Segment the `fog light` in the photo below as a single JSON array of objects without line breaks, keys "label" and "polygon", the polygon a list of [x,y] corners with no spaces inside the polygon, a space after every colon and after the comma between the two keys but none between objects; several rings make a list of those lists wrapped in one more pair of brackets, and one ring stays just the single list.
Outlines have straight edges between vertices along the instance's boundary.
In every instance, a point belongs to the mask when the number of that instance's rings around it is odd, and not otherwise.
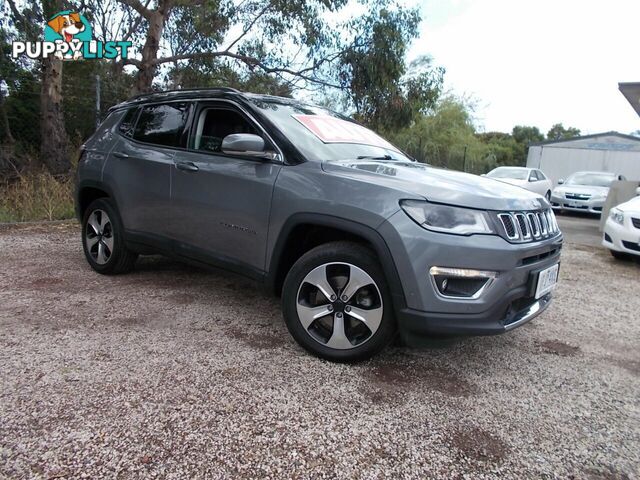
[{"label": "fog light", "polygon": [[435,266],[430,269],[429,273],[438,293],[444,297],[462,299],[476,299],[480,297],[497,276],[497,272],[468,269],[437,267]]}]

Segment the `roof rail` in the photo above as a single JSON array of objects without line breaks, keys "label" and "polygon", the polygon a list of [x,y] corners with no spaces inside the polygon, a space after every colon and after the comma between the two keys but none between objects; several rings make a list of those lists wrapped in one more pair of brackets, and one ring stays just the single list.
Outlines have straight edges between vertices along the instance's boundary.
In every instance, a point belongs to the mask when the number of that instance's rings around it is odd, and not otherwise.
[{"label": "roof rail", "polygon": [[151,92],[147,92],[136,95],[128,99],[127,101],[130,101],[148,96],[163,94],[196,91],[215,91],[236,93],[240,93],[240,91],[234,88],[228,87],[205,87],[203,88],[192,88],[178,89],[157,91]]}]

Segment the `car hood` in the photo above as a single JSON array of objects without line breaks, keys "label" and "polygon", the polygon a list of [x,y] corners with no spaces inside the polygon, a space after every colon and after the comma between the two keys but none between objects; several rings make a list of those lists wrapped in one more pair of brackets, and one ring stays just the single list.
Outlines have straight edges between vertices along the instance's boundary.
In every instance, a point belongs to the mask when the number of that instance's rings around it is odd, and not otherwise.
[{"label": "car hood", "polygon": [[341,175],[422,196],[429,201],[473,208],[491,210],[528,210],[544,208],[550,206],[544,198],[521,188],[475,175],[432,167],[423,163],[380,160],[341,160],[324,162],[322,168],[328,173]]},{"label": "car hood", "polygon": [[588,194],[593,196],[598,195],[602,195],[607,196],[609,192],[609,187],[592,186],[576,185],[561,185],[555,188],[555,193],[567,193]]},{"label": "car hood", "polygon": [[626,213],[632,214],[636,214],[640,215],[640,196],[637,196],[632,199],[615,207],[619,209]]},{"label": "car hood", "polygon": [[485,177],[496,181],[497,181],[514,185],[521,187],[526,186],[529,182],[526,180],[515,179],[509,178],[501,178]]}]

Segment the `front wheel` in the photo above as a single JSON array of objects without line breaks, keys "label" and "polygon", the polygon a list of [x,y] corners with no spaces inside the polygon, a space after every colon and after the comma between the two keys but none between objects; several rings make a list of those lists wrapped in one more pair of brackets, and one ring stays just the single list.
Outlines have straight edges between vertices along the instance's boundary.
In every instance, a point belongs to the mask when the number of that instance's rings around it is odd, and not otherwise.
[{"label": "front wheel", "polygon": [[385,277],[373,253],[365,247],[351,242],[334,242],[314,248],[302,256],[290,270],[285,280],[282,297],[284,318],[289,332],[302,347],[315,355],[328,360],[342,362],[360,361],[371,357],[385,347],[394,337],[395,329],[391,300]]},{"label": "front wheel", "polygon": [[611,254],[614,258],[618,260],[622,260],[626,261],[631,260],[631,255],[628,254],[623,252],[619,252],[614,250],[610,250]]}]

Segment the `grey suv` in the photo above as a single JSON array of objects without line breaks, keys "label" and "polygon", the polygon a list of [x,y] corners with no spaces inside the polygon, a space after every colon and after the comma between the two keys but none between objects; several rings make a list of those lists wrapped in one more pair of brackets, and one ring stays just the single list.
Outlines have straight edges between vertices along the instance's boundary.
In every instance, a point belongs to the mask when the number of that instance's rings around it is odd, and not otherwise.
[{"label": "grey suv", "polygon": [[332,111],[290,99],[244,93],[224,88],[157,93],[136,97],[112,108],[96,133],[83,146],[77,177],[77,214],[82,223],[82,240],[87,261],[98,273],[109,274],[131,271],[138,254],[161,253],[243,274],[260,282],[281,298],[285,323],[297,343],[314,354],[335,361],[361,360],[379,352],[397,333],[411,346],[430,336],[498,334],[528,322],[548,307],[557,277],[562,237],[550,206],[545,198],[513,186],[468,174],[438,169],[416,162],[371,131]]}]

